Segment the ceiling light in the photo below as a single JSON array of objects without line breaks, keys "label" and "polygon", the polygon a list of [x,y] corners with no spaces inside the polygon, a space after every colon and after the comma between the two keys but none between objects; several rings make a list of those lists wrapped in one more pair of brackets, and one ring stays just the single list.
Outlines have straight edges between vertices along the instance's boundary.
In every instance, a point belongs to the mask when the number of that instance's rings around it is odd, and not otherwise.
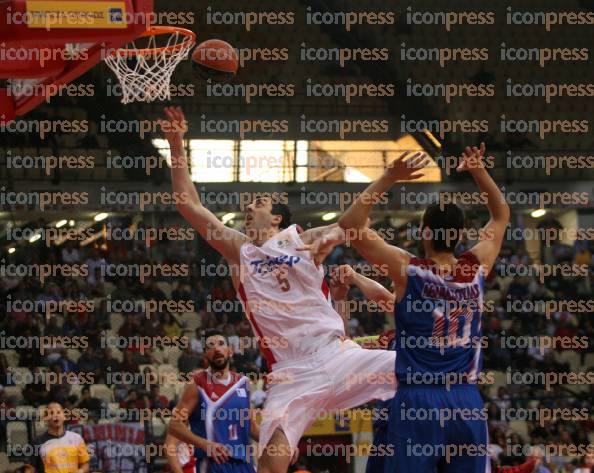
[{"label": "ceiling light", "polygon": [[547,213],[545,209],[539,209],[532,211],[530,215],[534,218],[539,218],[543,217]]},{"label": "ceiling light", "polygon": [[236,217],[236,214],[234,213],[226,213],[226,214],[222,216],[221,220],[223,224],[225,224],[232,220]]}]

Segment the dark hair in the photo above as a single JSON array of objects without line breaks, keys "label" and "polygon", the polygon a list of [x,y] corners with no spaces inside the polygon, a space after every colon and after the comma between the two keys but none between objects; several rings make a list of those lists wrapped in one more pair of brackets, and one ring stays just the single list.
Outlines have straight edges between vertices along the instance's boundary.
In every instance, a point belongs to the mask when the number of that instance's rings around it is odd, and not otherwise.
[{"label": "dark hair", "polygon": [[273,203],[271,213],[274,215],[279,215],[283,218],[279,224],[279,228],[282,229],[288,228],[291,224],[291,213],[288,205],[280,203]]},{"label": "dark hair", "polygon": [[220,336],[224,338],[226,343],[228,343],[227,338],[224,333],[220,330],[216,329],[208,329],[203,332],[203,341],[205,345],[207,339],[214,336]]},{"label": "dark hair", "polygon": [[432,204],[428,206],[423,215],[421,232],[426,227],[431,230],[431,239],[433,247],[436,251],[443,251],[453,253],[460,239],[461,234],[464,227],[464,213],[462,209],[454,203],[444,205],[442,210],[439,204]]}]

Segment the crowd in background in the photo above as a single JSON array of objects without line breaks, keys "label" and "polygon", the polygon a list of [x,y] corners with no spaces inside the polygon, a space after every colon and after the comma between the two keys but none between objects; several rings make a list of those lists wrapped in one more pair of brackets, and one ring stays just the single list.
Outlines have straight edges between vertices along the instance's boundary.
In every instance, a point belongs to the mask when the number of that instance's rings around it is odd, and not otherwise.
[{"label": "crowd in background", "polygon": [[[167,300],[167,296],[158,284],[163,280],[172,284],[170,300],[192,300],[199,323],[190,327],[178,313],[162,311],[147,319],[143,313],[126,313],[122,325],[112,332],[122,337],[145,336],[187,337],[188,342],[175,362],[178,370],[184,374],[205,366],[200,335],[204,329],[217,328],[226,334],[234,350],[233,368],[241,372],[261,375],[267,372],[266,362],[255,346],[245,346],[239,341],[253,335],[238,303],[230,278],[203,271],[205,266],[224,267],[224,262],[200,239],[186,242],[148,241],[109,242],[84,246],[71,242],[58,246],[34,245],[6,257],[12,263],[86,264],[90,270],[85,278],[50,277],[42,285],[36,277],[0,277],[0,300],[36,300],[38,311],[9,310],[6,304],[0,305],[0,332],[3,337],[86,336],[90,342],[75,361],[59,343],[45,350],[18,350],[18,366],[36,373],[47,371],[58,373],[95,373],[94,382],[107,385],[113,392],[113,401],[123,408],[172,408],[178,399],[162,393],[160,383],[117,383],[108,375],[115,372],[140,373],[143,365],[157,365],[167,361],[166,352],[131,346],[118,356],[101,339],[112,329],[109,303],[118,300]],[[517,276],[512,269],[534,263],[522,241],[506,241],[495,269],[487,278],[487,299],[495,302],[484,311],[483,330],[488,343],[484,350],[483,371],[514,372],[592,372],[589,354],[594,353],[592,313],[558,310],[546,315],[535,302],[558,300],[588,300],[593,295],[590,276],[553,276],[540,283],[537,274]],[[514,445],[587,445],[593,443],[594,422],[591,412],[594,396],[594,384],[584,385],[555,385],[547,390],[543,384],[505,384],[494,388],[485,384],[481,387],[488,413],[492,455],[496,463],[509,464],[519,460],[508,455]],[[5,408],[21,404],[39,406],[56,400],[68,408],[86,408],[91,414],[90,422],[98,421],[106,401],[92,396],[88,386],[74,392],[72,382],[64,380],[47,388],[41,383],[29,383],[22,387],[22,399],[7,395],[6,388],[15,384],[10,374],[13,367],[5,355],[0,353],[0,401]],[[144,263],[188,264],[189,276],[177,279],[152,277],[142,283],[135,277],[105,277],[101,268],[108,264],[139,264]],[[585,264],[594,269],[594,249],[591,243],[578,241],[572,246],[557,242],[541,250],[540,262],[551,264]],[[370,310],[361,309],[350,315],[349,328],[352,337],[374,335],[393,327],[393,315]],[[507,341],[529,336],[567,337],[583,341],[582,346],[572,350],[544,347],[535,342],[517,349],[507,346]],[[585,464],[594,461],[591,457],[570,460],[559,454],[552,457],[539,473],[589,472]],[[98,301],[94,311],[80,309],[63,313],[61,317],[46,317],[43,311],[44,304],[65,299]],[[326,260],[327,265],[349,264],[360,270],[367,266],[352,248],[340,246]],[[533,417],[547,409],[563,409],[574,414],[573,418],[559,416],[547,422]],[[261,407],[265,399],[265,386],[260,383],[255,386],[253,401]],[[392,242],[406,247],[414,252],[417,245],[397,235]],[[514,301],[524,302],[535,310],[510,310]],[[351,288],[349,299],[362,301],[365,297],[355,288]],[[521,423],[513,414],[519,410],[533,416]],[[226,301],[224,311],[213,310],[213,301]],[[6,422],[1,422],[2,440],[6,441]],[[109,224],[127,226],[131,223],[124,219]],[[462,241],[459,251],[467,249],[472,242]],[[388,280],[378,278],[388,287]]]}]

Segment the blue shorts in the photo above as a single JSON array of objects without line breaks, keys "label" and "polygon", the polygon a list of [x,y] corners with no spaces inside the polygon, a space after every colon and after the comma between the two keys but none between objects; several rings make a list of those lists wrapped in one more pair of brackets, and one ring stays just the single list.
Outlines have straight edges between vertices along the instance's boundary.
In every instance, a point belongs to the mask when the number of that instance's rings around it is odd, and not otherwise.
[{"label": "blue shorts", "polygon": [[196,473],[256,473],[253,465],[237,459],[230,459],[227,463],[217,464],[211,460],[205,459],[196,464]]},{"label": "blue shorts", "polygon": [[476,385],[454,385],[448,390],[444,386],[410,385],[400,384],[391,408],[388,428],[387,439],[394,447],[394,456],[386,456],[384,473],[407,473],[411,472],[434,473],[490,473],[490,464],[487,450],[488,442],[488,433],[486,413],[482,399]]},{"label": "blue shorts", "polygon": [[373,424],[373,453],[370,451],[367,461],[366,468],[366,473],[384,473],[385,459],[387,455],[393,455],[393,445],[388,445],[388,437],[387,432],[388,426],[389,410],[392,403],[392,399],[384,401],[377,401],[373,410],[380,415],[382,420],[376,420]]},{"label": "blue shorts", "polygon": [[380,449],[387,445],[387,429],[374,429],[373,438],[374,451],[379,453],[376,455],[369,455],[367,460],[366,469],[366,473],[384,473],[386,455],[381,453],[383,451]]}]

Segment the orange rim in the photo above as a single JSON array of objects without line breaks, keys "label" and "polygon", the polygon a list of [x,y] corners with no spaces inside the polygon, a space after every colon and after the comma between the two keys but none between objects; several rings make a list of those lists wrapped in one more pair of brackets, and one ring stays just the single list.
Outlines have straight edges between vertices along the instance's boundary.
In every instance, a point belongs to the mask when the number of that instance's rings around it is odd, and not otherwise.
[{"label": "orange rim", "polygon": [[193,31],[183,28],[171,26],[151,26],[138,37],[148,37],[168,34],[179,33],[185,37],[184,41],[177,44],[155,48],[131,49],[121,48],[114,52],[113,55],[132,56],[149,56],[159,54],[167,51],[172,53],[191,45],[195,43],[196,39],[196,35]]}]

